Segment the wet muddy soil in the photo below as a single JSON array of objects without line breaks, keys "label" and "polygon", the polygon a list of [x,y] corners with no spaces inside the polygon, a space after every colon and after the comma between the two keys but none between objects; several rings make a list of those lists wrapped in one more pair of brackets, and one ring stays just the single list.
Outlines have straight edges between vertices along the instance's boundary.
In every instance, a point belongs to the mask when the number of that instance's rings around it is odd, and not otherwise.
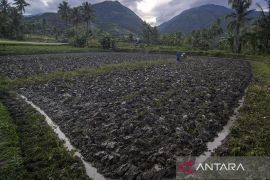
[{"label": "wet muddy soil", "polygon": [[133,53],[105,53],[94,52],[90,53],[77,53],[63,54],[33,55],[11,56],[0,56],[0,75],[5,76],[11,79],[26,77],[39,74],[47,74],[52,72],[63,71],[69,71],[78,69],[82,68],[97,67],[106,64],[116,64],[126,62],[130,62],[152,60],[157,60],[174,59],[174,56],[161,54],[155,54]]},{"label": "wet muddy soil", "polygon": [[202,58],[196,57],[174,65],[162,65],[148,68],[129,71],[113,72],[96,76],[89,76],[51,81],[47,83],[18,88],[17,92],[25,96],[44,110],[61,129],[76,148],[80,149],[82,154],[102,175],[112,178],[125,177],[143,179],[156,179],[160,177],[175,177],[175,160],[177,156],[191,155],[195,156],[199,155],[206,150],[206,143],[214,139],[227,123],[242,96],[252,77],[251,69],[249,63],[244,61],[210,58]]}]

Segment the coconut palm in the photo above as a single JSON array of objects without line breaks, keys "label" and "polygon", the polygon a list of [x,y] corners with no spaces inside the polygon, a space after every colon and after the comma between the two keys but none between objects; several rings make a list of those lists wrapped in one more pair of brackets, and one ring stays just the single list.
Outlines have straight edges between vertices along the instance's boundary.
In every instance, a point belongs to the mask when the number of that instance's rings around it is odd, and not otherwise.
[{"label": "coconut palm", "polygon": [[81,7],[75,7],[71,9],[71,15],[70,13],[71,21],[75,27],[76,34],[77,32],[78,26],[82,21],[82,16]]},{"label": "coconut palm", "polygon": [[8,0],[1,0],[0,3],[0,11],[4,14],[2,15],[6,15],[7,11],[10,6],[10,3],[8,3]]},{"label": "coconut palm", "polygon": [[83,20],[86,24],[87,33],[88,31],[89,33],[89,25],[92,20],[93,22],[94,16],[94,10],[91,4],[87,2],[84,2],[82,5],[82,16]]},{"label": "coconut palm", "polygon": [[11,31],[13,31],[13,36],[12,38],[18,39],[20,36],[22,32],[22,28],[21,21],[22,16],[20,12],[15,8],[13,7],[9,9],[10,13],[9,11],[10,17],[10,23]]},{"label": "coconut palm", "polygon": [[152,29],[151,25],[144,21],[142,27],[142,35],[143,39],[147,44],[150,43],[151,39]]},{"label": "coconut palm", "polygon": [[58,13],[62,19],[66,22],[66,26],[67,26],[70,13],[71,9],[70,6],[67,1],[63,1],[63,2],[59,4],[58,9]]},{"label": "coconut palm", "polygon": [[8,0],[0,0],[0,37],[6,37],[9,32],[9,26],[8,28],[9,24],[8,22],[9,20],[9,10],[11,7],[10,8],[10,3],[8,3]]},{"label": "coconut palm", "polygon": [[248,10],[252,3],[252,0],[229,0],[228,2],[231,7],[232,7],[233,11],[230,15],[227,16],[227,19],[230,19],[230,21],[228,25],[228,28],[234,32],[234,49],[236,53],[240,53],[241,51],[240,32],[241,28],[245,26],[246,22],[250,20],[250,18],[248,18],[248,16],[252,11],[253,10]]},{"label": "coconut palm", "polygon": [[14,0],[14,3],[13,4],[17,7],[18,11],[22,14],[25,12],[25,7],[31,5],[24,0]]},{"label": "coconut palm", "polygon": [[268,7],[268,13],[265,12],[261,5],[257,3],[257,5],[261,10],[261,15],[258,21],[258,35],[261,40],[262,44],[263,47],[260,48],[262,48],[264,52],[270,52],[270,19],[270,13],[269,15],[270,9],[270,0],[266,0]]}]

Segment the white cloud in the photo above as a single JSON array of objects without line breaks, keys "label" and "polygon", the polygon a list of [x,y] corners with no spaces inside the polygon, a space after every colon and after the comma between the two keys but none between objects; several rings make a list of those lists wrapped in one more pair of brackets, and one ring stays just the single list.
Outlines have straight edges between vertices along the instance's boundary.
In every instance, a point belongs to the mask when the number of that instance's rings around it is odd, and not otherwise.
[{"label": "white cloud", "polygon": [[152,2],[152,0],[144,0],[140,2],[137,2],[137,9],[143,12],[144,13],[150,13],[155,6],[155,4],[156,3]]},{"label": "white cloud", "polygon": [[52,2],[52,0],[41,0],[42,3],[47,7],[48,7],[50,2]]},{"label": "white cloud", "polygon": [[153,16],[143,16],[143,20],[152,25],[153,26],[155,26],[157,23],[157,18]]},{"label": "white cloud", "polygon": [[[139,16],[144,20],[148,22],[153,25],[158,25],[166,21],[179,14],[183,11],[190,8],[199,6],[205,4],[211,4],[209,3],[227,6],[228,4],[228,0],[119,0],[122,4],[126,6],[135,12]],[[27,0],[32,5],[26,8],[26,14],[37,14],[45,12],[56,12],[58,7],[59,3],[64,0]],[[98,3],[105,0],[67,0],[73,6],[78,6],[83,2],[87,1],[93,4]],[[252,8],[256,8],[256,3],[260,3],[264,8],[266,4],[264,0],[254,0]]]},{"label": "white cloud", "polygon": [[143,12],[144,13],[150,13],[152,12],[154,8],[161,6],[164,4],[166,4],[172,1],[173,0],[158,0],[160,1],[154,0],[144,0],[137,2],[137,9]]}]

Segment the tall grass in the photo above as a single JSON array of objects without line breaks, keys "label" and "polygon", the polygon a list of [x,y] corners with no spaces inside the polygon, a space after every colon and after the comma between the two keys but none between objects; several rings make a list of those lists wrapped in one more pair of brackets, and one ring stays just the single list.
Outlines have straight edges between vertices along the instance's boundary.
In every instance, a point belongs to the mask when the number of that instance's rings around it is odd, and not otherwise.
[{"label": "tall grass", "polygon": [[24,179],[25,177],[25,171],[23,167],[23,160],[21,156],[21,151],[19,142],[19,138],[17,133],[16,128],[8,111],[4,105],[0,102],[0,179]]}]

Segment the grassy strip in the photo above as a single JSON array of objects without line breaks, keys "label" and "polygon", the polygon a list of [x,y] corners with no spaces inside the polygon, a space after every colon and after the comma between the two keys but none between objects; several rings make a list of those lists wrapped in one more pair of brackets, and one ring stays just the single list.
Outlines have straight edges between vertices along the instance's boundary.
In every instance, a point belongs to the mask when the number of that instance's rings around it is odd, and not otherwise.
[{"label": "grassy strip", "polygon": [[22,41],[10,41],[0,40],[0,45],[5,46],[5,45],[22,46],[24,45],[27,46],[31,45],[40,46],[48,45],[53,46],[68,45],[68,43],[59,43],[51,42],[53,43],[42,42],[38,42]]},{"label": "grassy strip", "polygon": [[269,156],[270,154],[269,141],[270,143],[270,86],[270,58],[266,58],[260,62],[253,62],[252,65],[254,76],[254,81],[250,86],[246,95],[245,105],[240,112],[241,117],[237,120],[231,131],[230,135],[227,139],[222,147],[218,150],[217,154],[223,154],[235,156]]},{"label": "grassy strip", "polygon": [[19,144],[19,138],[17,134],[15,125],[12,122],[12,120],[8,111],[5,106],[1,103],[0,104],[0,179],[24,179],[26,178],[25,173],[26,172],[23,167],[23,163],[21,155],[21,152]]},{"label": "grassy strip", "polygon": [[41,45],[43,44],[39,45],[19,44],[15,44],[17,45],[11,44],[0,44],[0,55],[21,55],[40,54],[45,54],[64,53],[73,53],[86,52],[101,51],[100,49],[94,48],[79,48],[67,45]]},{"label": "grassy strip", "polygon": [[[69,180],[78,179],[87,179],[87,178],[82,162],[73,157],[73,153],[66,151],[62,141],[60,141],[51,128],[47,124],[43,116],[36,112],[32,107],[17,99],[9,94],[4,93],[2,96],[2,100],[9,109],[11,113],[12,118],[17,127],[17,131],[18,137],[15,137],[17,142],[19,137],[23,163],[26,170],[29,179],[71,179]],[[12,136],[13,136],[15,131],[11,131],[6,134]],[[7,175],[8,179],[12,177],[12,175]],[[15,173],[14,169],[9,170],[13,173]],[[7,152],[8,148],[5,149]],[[17,178],[11,178],[14,179],[19,179]]]},{"label": "grassy strip", "polygon": [[140,44],[136,46],[134,44],[128,43],[117,43],[117,47],[118,48],[113,51],[122,52],[137,52],[152,53],[167,54],[176,55],[176,52],[184,52],[189,56],[200,56],[217,57],[226,58],[243,59],[255,61],[260,61],[263,59],[267,58],[267,56],[263,56],[248,54],[238,54],[225,50],[211,50],[205,51],[199,50],[195,50],[190,47],[179,46],[179,47],[174,46],[156,45],[150,45]]},{"label": "grassy strip", "polygon": [[34,42],[6,41],[0,41],[0,55],[20,55],[43,54],[66,53],[94,52],[92,51],[105,51],[128,52],[138,52],[151,53],[170,54],[175,55],[177,51],[185,52],[189,55],[194,56],[207,56],[220,57],[237,58],[254,59],[258,57],[258,56],[243,54],[236,54],[224,51],[225,50],[194,51],[187,47],[173,47],[169,46],[147,45],[147,46],[142,44],[134,47],[134,44],[128,43],[121,43],[121,42],[117,44],[117,48],[113,50],[105,50],[100,47],[96,42],[93,42],[91,47],[87,48],[80,48],[74,47],[70,45],[63,45],[56,43],[38,43]]},{"label": "grassy strip", "polygon": [[44,74],[35,76],[34,77],[24,78],[19,78],[14,80],[2,79],[0,82],[0,89],[5,90],[12,88],[15,88],[16,86],[20,86],[28,84],[32,84],[44,82],[49,81],[56,79],[62,79],[62,78],[66,79],[74,77],[83,76],[93,76],[111,72],[119,71],[123,71],[134,70],[142,68],[147,68],[164,64],[171,64],[175,63],[175,61],[165,60],[157,60],[155,61],[140,61],[131,63],[111,64],[107,65],[103,65],[99,67],[96,68],[80,69],[72,71],[60,72],[56,72],[45,75]]},{"label": "grassy strip", "polygon": [[260,61],[267,58],[267,56],[260,55],[262,56],[257,55],[243,54],[238,54],[225,51],[221,50],[217,50],[201,51],[193,51],[189,49],[179,47],[168,49],[170,48],[159,48],[161,49],[148,47],[146,48],[132,48],[134,49],[120,48],[116,49],[113,51],[120,52],[128,52],[132,53],[136,52],[151,53],[155,54],[156,53],[161,54],[165,54],[176,55],[176,52],[184,52],[189,56],[199,56],[214,57],[227,58],[238,59],[242,59],[254,61]]},{"label": "grassy strip", "polygon": [[117,45],[117,49],[121,51],[136,51],[153,52],[171,52],[184,51],[188,51],[190,49],[189,47],[177,46],[159,45],[143,44],[134,45],[136,44],[125,42],[117,42],[116,45]]}]

